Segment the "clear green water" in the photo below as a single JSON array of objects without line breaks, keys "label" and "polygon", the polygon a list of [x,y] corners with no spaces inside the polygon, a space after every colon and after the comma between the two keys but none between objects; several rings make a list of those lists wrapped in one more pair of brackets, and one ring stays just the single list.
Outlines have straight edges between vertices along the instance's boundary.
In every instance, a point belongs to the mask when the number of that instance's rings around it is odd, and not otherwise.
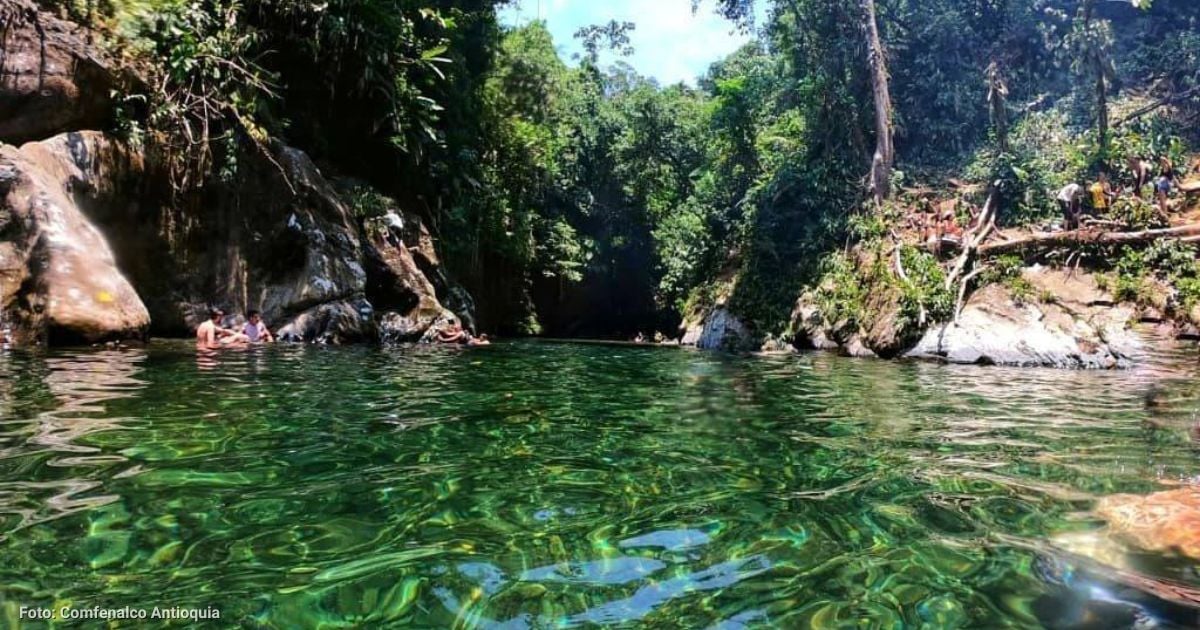
[{"label": "clear green water", "polygon": [[[517,343],[470,350],[273,348],[201,358],[187,345],[162,344],[140,351],[0,355],[0,625],[19,626],[18,606],[174,606],[221,609],[220,627],[558,627],[587,626],[828,628],[1077,627],[1090,619],[1110,628],[1138,616],[1178,623],[1138,592],[1111,584],[1102,570],[1087,572],[1054,554],[1054,537],[1101,528],[1087,513],[1097,497],[1114,492],[1149,492],[1200,473],[1200,460],[1187,432],[1200,401],[1187,356],[1184,369],[1148,368],[1120,373],[965,368],[850,360],[821,355],[752,358],[630,347]],[[1166,576],[1200,587],[1194,568],[1175,565]],[[1143,398],[1154,386],[1165,406],[1147,408]]]}]

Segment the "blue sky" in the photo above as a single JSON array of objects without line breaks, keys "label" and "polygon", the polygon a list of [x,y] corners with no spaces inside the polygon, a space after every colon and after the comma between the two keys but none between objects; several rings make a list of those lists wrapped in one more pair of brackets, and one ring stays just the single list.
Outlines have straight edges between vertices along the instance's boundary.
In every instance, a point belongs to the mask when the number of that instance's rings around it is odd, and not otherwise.
[{"label": "blue sky", "polygon": [[[573,35],[581,27],[613,20],[634,22],[637,26],[630,39],[636,52],[625,60],[640,73],[655,78],[665,86],[682,81],[692,84],[714,62],[734,51],[752,38],[749,34],[738,32],[732,24],[715,13],[713,0],[704,0],[696,12],[692,12],[692,0],[519,0],[501,12],[501,19],[506,25],[523,24],[539,18],[545,20],[563,59],[573,64],[572,55],[581,50]],[[610,63],[615,60],[611,54],[602,57],[602,63]]]}]

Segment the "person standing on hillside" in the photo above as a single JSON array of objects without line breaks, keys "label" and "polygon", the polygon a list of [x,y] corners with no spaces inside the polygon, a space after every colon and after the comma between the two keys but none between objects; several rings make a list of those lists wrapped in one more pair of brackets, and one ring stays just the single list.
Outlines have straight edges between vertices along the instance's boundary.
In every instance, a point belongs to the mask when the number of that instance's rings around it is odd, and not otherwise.
[{"label": "person standing on hillside", "polygon": [[1139,156],[1131,156],[1128,160],[1128,166],[1132,173],[1134,178],[1134,194],[1142,199],[1145,185],[1150,182],[1153,165],[1147,160]]},{"label": "person standing on hillside", "polygon": [[1083,186],[1075,182],[1071,182],[1062,188],[1057,195],[1057,200],[1063,215],[1065,229],[1070,230],[1077,229],[1079,222],[1081,200],[1084,192]]},{"label": "person standing on hillside", "polygon": [[1159,159],[1160,175],[1162,177],[1167,177],[1169,180],[1174,181],[1176,175],[1173,163],[1169,156],[1164,156]]},{"label": "person standing on hillside", "polygon": [[1166,171],[1155,180],[1155,193],[1160,213],[1164,219],[1169,219],[1168,204],[1169,196],[1172,191],[1173,185],[1173,172]]},{"label": "person standing on hillside", "polygon": [[1102,171],[1099,175],[1098,179],[1088,189],[1091,195],[1092,209],[1096,214],[1100,214],[1108,210],[1113,193],[1107,172]]}]

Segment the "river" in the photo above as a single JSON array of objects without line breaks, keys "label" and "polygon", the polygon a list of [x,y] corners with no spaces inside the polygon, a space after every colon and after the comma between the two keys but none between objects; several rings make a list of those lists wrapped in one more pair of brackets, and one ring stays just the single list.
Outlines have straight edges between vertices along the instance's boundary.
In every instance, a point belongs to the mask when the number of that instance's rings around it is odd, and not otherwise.
[{"label": "river", "polygon": [[[1181,614],[1056,547],[1055,539],[1094,533],[1103,526],[1089,511],[1099,497],[1118,492],[1148,493],[1197,476],[1199,450],[1188,435],[1200,402],[1192,353],[1122,372],[1027,370],[854,360],[819,354],[745,357],[662,348],[517,342],[476,349],[275,347],[201,355],[184,343],[156,342],[144,350],[0,354],[0,625],[16,623],[20,607],[215,607],[222,617],[211,627],[575,627],[601,625],[704,627],[1082,627],[1090,619],[1178,625]],[[1200,587],[1195,568],[1168,575]]]}]

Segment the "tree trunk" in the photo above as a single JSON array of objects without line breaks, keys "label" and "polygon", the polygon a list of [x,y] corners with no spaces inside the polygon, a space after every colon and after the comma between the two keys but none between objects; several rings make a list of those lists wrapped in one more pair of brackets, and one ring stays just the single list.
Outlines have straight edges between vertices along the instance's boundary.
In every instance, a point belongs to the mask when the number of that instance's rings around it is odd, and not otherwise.
[{"label": "tree trunk", "polygon": [[[1106,73],[1106,65],[1103,53],[1093,40],[1092,60],[1096,76],[1097,120],[1097,129],[1102,153],[1107,160],[1109,128],[1108,99],[1108,89]],[[1090,28],[1097,0],[1085,0],[1083,7],[1085,29]]]},{"label": "tree trunk", "polygon": [[1008,90],[999,61],[993,60],[987,68],[986,73],[989,84],[988,100],[991,108],[991,116],[998,147],[1001,152],[1007,152],[1009,148],[1008,141],[1007,103]]},{"label": "tree trunk", "polygon": [[1097,120],[1100,145],[1106,157],[1109,144],[1108,88],[1105,73],[1104,63],[1097,51],[1097,105],[1098,109]]},{"label": "tree trunk", "polygon": [[878,205],[890,196],[890,179],[895,157],[893,141],[892,108],[885,54],[878,27],[874,0],[863,0],[863,6],[874,101],[877,144],[873,158],[870,179],[870,188]]},{"label": "tree trunk", "polygon": [[1022,252],[1028,253],[1037,250],[1047,250],[1065,246],[1076,246],[1088,244],[1114,245],[1145,244],[1161,239],[1175,239],[1192,242],[1192,237],[1200,236],[1200,224],[1190,224],[1170,228],[1156,229],[1133,232],[1105,232],[1092,229],[1085,229],[1053,233],[1041,233],[1005,242],[994,242],[981,245],[978,249],[979,256],[991,256]]}]

